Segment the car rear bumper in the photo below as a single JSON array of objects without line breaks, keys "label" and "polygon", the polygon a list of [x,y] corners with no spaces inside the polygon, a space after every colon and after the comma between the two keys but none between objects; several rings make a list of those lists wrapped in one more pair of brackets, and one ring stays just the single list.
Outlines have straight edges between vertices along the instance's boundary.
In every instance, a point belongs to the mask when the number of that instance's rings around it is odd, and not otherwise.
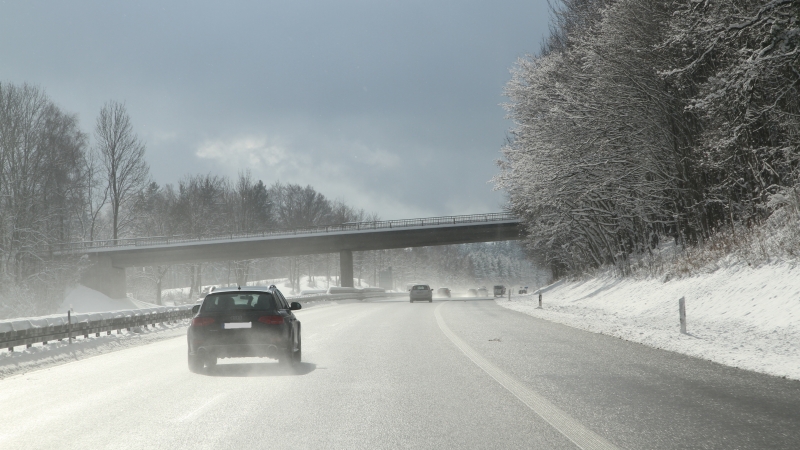
[{"label": "car rear bumper", "polygon": [[193,353],[199,355],[206,355],[218,358],[241,357],[262,357],[277,358],[287,351],[288,346],[283,346],[272,344],[235,344],[231,345],[202,345],[197,347]]}]

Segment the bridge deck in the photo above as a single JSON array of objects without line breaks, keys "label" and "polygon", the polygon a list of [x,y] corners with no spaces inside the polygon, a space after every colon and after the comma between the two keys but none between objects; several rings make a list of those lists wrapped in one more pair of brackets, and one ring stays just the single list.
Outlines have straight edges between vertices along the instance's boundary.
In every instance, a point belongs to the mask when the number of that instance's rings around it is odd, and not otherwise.
[{"label": "bridge deck", "polygon": [[51,249],[53,255],[74,254],[92,254],[111,258],[114,267],[124,267],[222,260],[239,260],[269,257],[340,252],[346,250],[357,251],[509,240],[520,239],[520,221],[512,215],[501,213],[355,223],[259,233],[218,235],[198,238],[180,237],[151,237],[74,243],[64,244]]}]

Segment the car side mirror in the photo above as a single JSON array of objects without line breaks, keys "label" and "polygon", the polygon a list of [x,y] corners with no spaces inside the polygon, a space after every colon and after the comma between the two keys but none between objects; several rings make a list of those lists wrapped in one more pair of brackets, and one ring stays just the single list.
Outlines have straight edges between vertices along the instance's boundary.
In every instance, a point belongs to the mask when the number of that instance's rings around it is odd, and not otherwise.
[{"label": "car side mirror", "polygon": [[192,314],[195,315],[198,313],[201,305],[194,305],[192,308]]},{"label": "car side mirror", "polygon": [[302,306],[299,302],[292,302],[290,305],[290,309],[293,310],[299,310],[303,307]]}]

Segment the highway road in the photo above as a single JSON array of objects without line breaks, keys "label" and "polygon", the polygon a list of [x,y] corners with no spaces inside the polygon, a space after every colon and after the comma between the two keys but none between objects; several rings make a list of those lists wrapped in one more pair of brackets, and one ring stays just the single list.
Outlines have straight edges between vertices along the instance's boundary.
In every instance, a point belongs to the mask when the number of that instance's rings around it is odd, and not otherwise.
[{"label": "highway road", "polygon": [[493,300],[470,299],[411,304],[399,298],[315,306],[296,312],[303,325],[303,364],[289,370],[270,360],[250,359],[222,360],[214,371],[197,375],[187,370],[185,337],[163,340],[0,380],[0,449],[225,449],[300,448],[383,449],[405,448],[636,449],[800,449],[800,382],[756,374],[536,319],[498,306]]}]

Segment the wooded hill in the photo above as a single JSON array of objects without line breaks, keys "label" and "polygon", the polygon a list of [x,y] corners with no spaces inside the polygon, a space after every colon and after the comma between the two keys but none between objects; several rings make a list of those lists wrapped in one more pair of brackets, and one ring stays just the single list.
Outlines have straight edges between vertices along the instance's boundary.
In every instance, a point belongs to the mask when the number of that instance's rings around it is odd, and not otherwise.
[{"label": "wooded hill", "polygon": [[509,194],[510,209],[525,219],[531,248],[558,276],[607,265],[628,274],[632,262],[669,240],[684,248],[697,245],[721,232],[732,233],[736,226],[750,227],[761,222],[789,199],[799,203],[800,107],[800,2],[793,0],[563,0],[554,8],[551,34],[539,53],[519,59],[504,92],[509,99],[506,108],[513,122],[495,183]]}]

